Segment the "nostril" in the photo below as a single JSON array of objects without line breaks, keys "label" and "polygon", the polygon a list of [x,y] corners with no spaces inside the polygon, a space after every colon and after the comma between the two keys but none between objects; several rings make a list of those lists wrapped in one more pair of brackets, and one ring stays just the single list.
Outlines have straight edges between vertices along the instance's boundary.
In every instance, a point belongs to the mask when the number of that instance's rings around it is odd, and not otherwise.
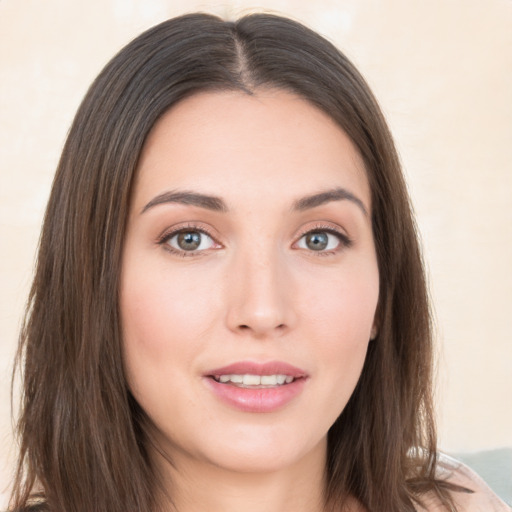
[{"label": "nostril", "polygon": [[[245,324],[240,324],[237,328],[241,331],[249,331],[253,330],[249,325]],[[275,327],[275,329],[281,331],[286,329],[286,324],[282,323]]]}]

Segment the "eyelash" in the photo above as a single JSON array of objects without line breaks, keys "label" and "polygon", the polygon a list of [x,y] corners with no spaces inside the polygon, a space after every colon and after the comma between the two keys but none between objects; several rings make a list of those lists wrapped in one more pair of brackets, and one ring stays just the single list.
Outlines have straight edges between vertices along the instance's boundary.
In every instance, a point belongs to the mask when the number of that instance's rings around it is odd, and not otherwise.
[{"label": "eyelash", "polygon": [[162,246],[168,251],[175,255],[183,257],[195,257],[203,255],[207,250],[195,251],[189,251],[179,250],[171,246],[168,242],[175,236],[179,235],[180,233],[195,232],[205,235],[212,239],[215,244],[218,244],[215,238],[206,228],[193,224],[189,224],[165,231],[157,240],[157,244]]},{"label": "eyelash", "polygon": [[[206,228],[193,224],[189,224],[177,228],[173,228],[164,232],[158,239],[157,243],[173,254],[183,257],[196,257],[204,254],[208,250],[204,249],[199,251],[189,251],[179,250],[173,247],[168,243],[173,237],[185,232],[197,232],[205,235],[212,239],[214,243],[218,244],[214,236]],[[339,240],[340,246],[332,250],[327,250],[315,251],[313,250],[307,251],[316,256],[327,256],[335,254],[346,248],[350,248],[353,244],[353,240],[349,238],[346,234],[336,229],[329,225],[317,225],[302,232],[298,237],[294,245],[298,243],[301,239],[309,234],[316,233],[327,233],[336,237]]]},{"label": "eyelash", "polygon": [[313,251],[313,250],[307,251],[314,255],[322,257],[331,255],[336,254],[344,249],[350,248],[353,244],[353,240],[343,232],[337,229],[330,225],[319,224],[311,228],[305,229],[300,235],[297,240],[294,244],[296,244],[304,237],[309,234],[316,233],[325,233],[330,234],[336,237],[339,241],[339,247],[332,250]]}]

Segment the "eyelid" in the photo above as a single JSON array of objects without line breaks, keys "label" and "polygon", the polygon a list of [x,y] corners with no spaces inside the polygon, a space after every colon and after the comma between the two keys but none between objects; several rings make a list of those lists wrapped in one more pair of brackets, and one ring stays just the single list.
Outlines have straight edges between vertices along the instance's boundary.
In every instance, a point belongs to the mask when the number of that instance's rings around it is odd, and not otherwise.
[{"label": "eyelid", "polygon": [[211,238],[216,246],[215,249],[221,248],[222,244],[218,240],[216,236],[212,234],[211,230],[201,223],[187,222],[186,223],[178,224],[165,229],[157,238],[156,243],[159,245],[165,246],[165,249],[174,254],[181,256],[199,256],[209,251],[209,249],[204,249],[197,251],[185,251],[176,248],[167,243],[171,238],[183,232],[192,231],[201,233]]},{"label": "eyelid", "polygon": [[[295,245],[307,234],[315,232],[325,232],[339,238],[340,246],[333,250],[316,251],[316,256],[317,255],[323,255],[337,253],[353,245],[353,241],[346,232],[342,228],[327,222],[319,222],[321,223],[310,225],[301,229],[293,245]],[[315,253],[312,249],[310,253]]]}]

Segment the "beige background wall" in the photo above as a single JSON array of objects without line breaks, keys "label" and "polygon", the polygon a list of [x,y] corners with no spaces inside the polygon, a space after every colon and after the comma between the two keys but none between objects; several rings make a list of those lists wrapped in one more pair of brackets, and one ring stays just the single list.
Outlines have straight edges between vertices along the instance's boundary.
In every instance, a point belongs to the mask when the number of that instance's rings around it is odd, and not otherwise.
[{"label": "beige background wall", "polygon": [[441,447],[448,451],[472,451],[512,445],[512,269],[512,0],[295,0],[241,1],[113,0],[0,0],[0,376],[0,490],[6,486],[11,471],[13,450],[9,414],[9,377],[19,321],[28,289],[41,219],[59,153],[75,110],[89,83],[115,51],[144,29],[171,16],[198,9],[229,16],[263,8],[294,16],[331,39],[358,65],[379,98],[397,141],[415,204],[430,274],[432,296],[435,304],[440,357],[438,386]]}]

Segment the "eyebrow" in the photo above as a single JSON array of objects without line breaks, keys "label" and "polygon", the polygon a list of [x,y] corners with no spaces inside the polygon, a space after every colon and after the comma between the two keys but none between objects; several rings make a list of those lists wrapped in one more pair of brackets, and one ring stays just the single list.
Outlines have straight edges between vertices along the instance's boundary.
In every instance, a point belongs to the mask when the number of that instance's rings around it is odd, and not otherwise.
[{"label": "eyebrow", "polygon": [[226,204],[223,200],[217,197],[189,191],[168,191],[157,196],[147,203],[142,210],[141,214],[155,206],[167,203],[175,203],[195,206],[218,212],[224,212],[228,211]]},{"label": "eyebrow", "polygon": [[[217,212],[227,212],[228,208],[225,202],[220,197],[189,191],[168,191],[156,196],[143,207],[141,214],[154,207],[161,204],[171,203],[175,203],[195,206]],[[349,200],[359,207],[366,217],[368,213],[363,201],[346,189],[339,187],[303,197],[297,200],[293,203],[292,210],[298,211],[302,211],[314,208],[334,201]]]},{"label": "eyebrow", "polygon": [[352,202],[358,206],[364,214],[366,216],[368,216],[368,212],[362,200],[346,189],[340,187],[306,196],[296,201],[293,206],[293,210],[302,211],[314,208],[328,203],[334,201],[347,200]]}]

